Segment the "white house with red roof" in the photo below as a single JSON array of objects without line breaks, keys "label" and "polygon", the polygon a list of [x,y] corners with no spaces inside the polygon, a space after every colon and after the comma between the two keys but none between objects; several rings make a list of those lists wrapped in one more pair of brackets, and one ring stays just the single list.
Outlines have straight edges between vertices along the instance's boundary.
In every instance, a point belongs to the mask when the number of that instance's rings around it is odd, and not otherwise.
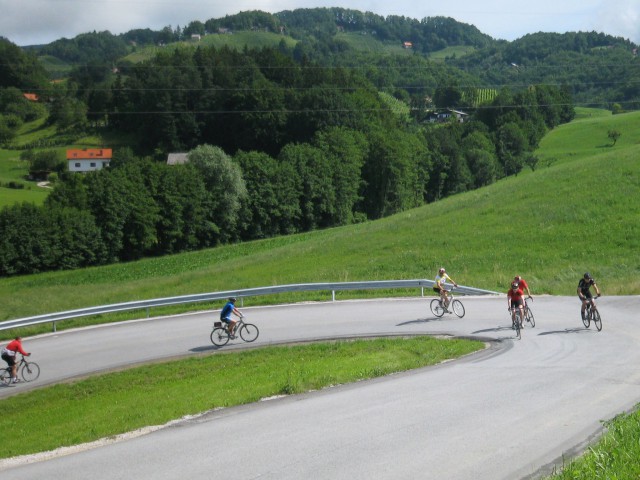
[{"label": "white house with red roof", "polygon": [[86,172],[100,170],[103,168],[108,167],[112,157],[112,149],[106,149],[101,148],[97,149],[73,149],[67,150],[66,155],[68,163],[68,170],[72,172]]}]

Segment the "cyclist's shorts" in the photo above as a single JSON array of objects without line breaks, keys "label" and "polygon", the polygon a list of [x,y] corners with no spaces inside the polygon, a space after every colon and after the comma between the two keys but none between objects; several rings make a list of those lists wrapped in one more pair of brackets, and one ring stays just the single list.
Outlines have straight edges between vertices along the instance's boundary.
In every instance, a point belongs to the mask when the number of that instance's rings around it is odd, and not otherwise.
[{"label": "cyclist's shorts", "polygon": [[2,354],[1,358],[11,367],[15,365],[16,363],[15,356],[11,356],[7,354]]},{"label": "cyclist's shorts", "polygon": [[522,298],[521,300],[512,300],[511,305],[512,308],[518,308],[525,305],[524,304]]},{"label": "cyclist's shorts", "polygon": [[433,290],[439,294],[441,291],[441,289],[439,287],[435,286],[434,285]]},{"label": "cyclist's shorts", "polygon": [[225,323],[228,324],[232,321],[231,320],[230,318],[221,318],[220,320]]},{"label": "cyclist's shorts", "polygon": [[[589,300],[593,298],[593,296],[590,290],[586,291],[581,291],[582,295],[587,299],[589,299]],[[582,299],[579,300],[582,301]]]}]

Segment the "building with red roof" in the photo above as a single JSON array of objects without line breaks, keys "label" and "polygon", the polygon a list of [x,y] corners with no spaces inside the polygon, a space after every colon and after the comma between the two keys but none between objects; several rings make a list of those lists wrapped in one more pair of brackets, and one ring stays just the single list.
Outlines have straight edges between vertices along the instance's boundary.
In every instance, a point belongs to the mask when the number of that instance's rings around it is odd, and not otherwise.
[{"label": "building with red roof", "polygon": [[67,150],[66,155],[69,171],[76,172],[84,172],[100,170],[103,168],[108,167],[112,157],[112,149],[106,149],[100,148],[98,149],[73,149]]}]

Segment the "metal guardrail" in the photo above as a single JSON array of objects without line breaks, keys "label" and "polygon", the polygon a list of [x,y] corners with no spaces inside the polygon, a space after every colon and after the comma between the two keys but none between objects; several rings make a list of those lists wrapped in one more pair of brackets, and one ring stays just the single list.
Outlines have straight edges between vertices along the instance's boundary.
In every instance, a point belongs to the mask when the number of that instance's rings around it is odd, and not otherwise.
[{"label": "metal guardrail", "polygon": [[[335,301],[335,291],[377,289],[420,288],[423,297],[425,287],[431,289],[435,282],[431,280],[418,279],[416,280],[404,280],[353,282],[323,283],[297,284],[236,290],[172,297],[146,300],[92,307],[29,317],[0,322],[0,330],[22,327],[53,322],[53,330],[56,331],[56,322],[81,317],[116,312],[146,309],[149,318],[149,308],[154,307],[220,300],[233,296],[240,298],[255,296],[294,292],[315,291],[332,291],[332,301]],[[460,286],[456,288],[456,292],[465,295],[477,295],[498,294],[496,292],[469,287]]]}]

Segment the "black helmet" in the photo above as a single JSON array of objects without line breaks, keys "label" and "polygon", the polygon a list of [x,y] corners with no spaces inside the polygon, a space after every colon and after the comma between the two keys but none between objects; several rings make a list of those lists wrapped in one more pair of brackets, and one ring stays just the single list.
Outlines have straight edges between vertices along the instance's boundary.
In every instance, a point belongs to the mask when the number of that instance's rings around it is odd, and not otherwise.
[{"label": "black helmet", "polygon": [[592,279],[592,277],[590,273],[589,272],[585,272],[584,274],[584,278],[588,280]]},{"label": "black helmet", "polygon": [[517,289],[519,286],[520,285],[516,282],[514,282],[511,284],[511,288],[513,289]]},{"label": "black helmet", "polygon": [[229,297],[229,299],[228,300],[233,303],[235,303],[237,301],[236,297]]}]

